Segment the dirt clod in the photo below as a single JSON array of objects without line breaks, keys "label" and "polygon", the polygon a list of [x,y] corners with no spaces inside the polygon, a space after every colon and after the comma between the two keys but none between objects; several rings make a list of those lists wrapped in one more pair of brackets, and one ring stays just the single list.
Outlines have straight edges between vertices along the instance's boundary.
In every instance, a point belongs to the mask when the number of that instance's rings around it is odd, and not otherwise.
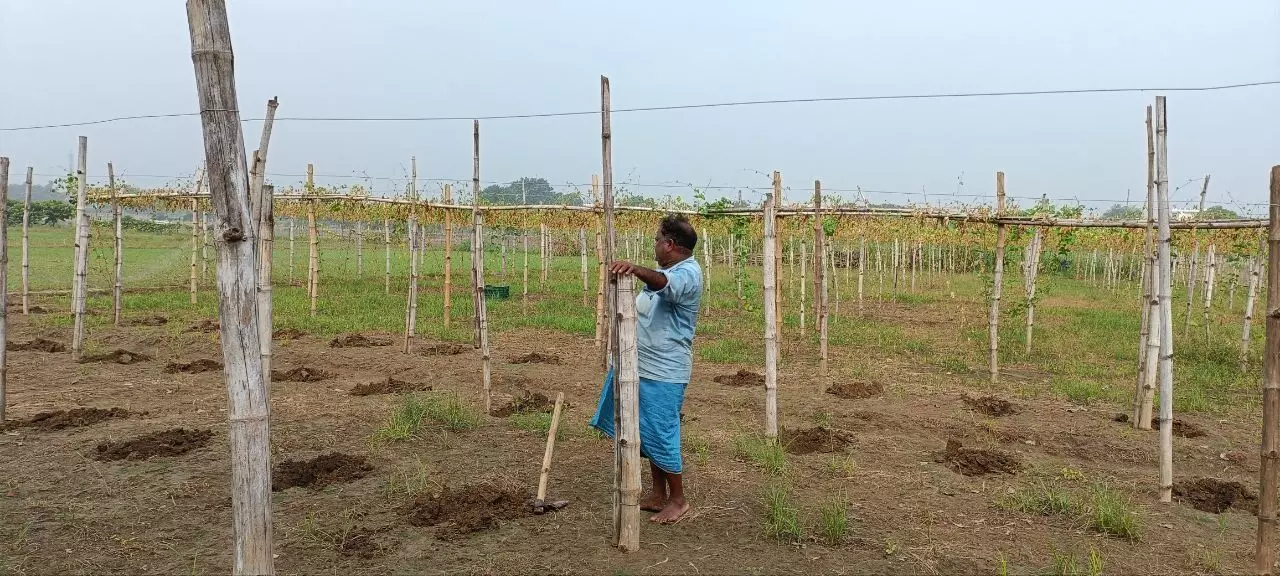
[{"label": "dirt clod", "polygon": [[420,497],[407,507],[408,524],[420,527],[437,527],[436,538],[443,540],[452,540],[462,538],[474,532],[496,527],[501,521],[531,515],[530,501],[533,495],[526,489],[515,486],[502,486],[492,483],[481,483],[445,490],[442,494]]},{"label": "dirt clod", "polygon": [[381,531],[362,527],[357,527],[343,535],[342,539],[338,546],[338,551],[345,556],[353,556],[365,559],[371,559],[388,548],[379,542],[376,536]]},{"label": "dirt clod", "polygon": [[1218,480],[1211,478],[1198,478],[1174,483],[1173,494],[1176,499],[1189,504],[1197,510],[1218,514],[1233,508],[1241,511],[1256,512],[1257,497],[1239,482]]},{"label": "dirt clod", "polygon": [[302,366],[285,371],[272,370],[272,380],[284,382],[315,382],[324,380],[333,376],[332,374],[325,371]]},{"label": "dirt clod", "polygon": [[143,354],[122,349],[117,349],[109,353],[83,356],[80,360],[80,363],[94,363],[98,362],[107,363],[115,363],[125,365],[130,365],[151,360],[150,356]]},{"label": "dirt clod", "polygon": [[989,416],[998,417],[1016,414],[1020,412],[1020,408],[1016,405],[1006,400],[991,396],[971,397],[966,394],[961,394],[961,400],[971,409]]},{"label": "dirt clod", "polygon": [[543,412],[551,412],[554,408],[554,402],[542,393],[525,391],[522,395],[514,397],[505,405],[491,410],[491,415],[497,417],[507,417],[516,414],[521,414]]},{"label": "dirt clod", "polygon": [[9,351],[37,351],[51,353],[56,353],[65,352],[66,346],[62,343],[42,338],[36,338],[27,342],[6,342],[6,349]]},{"label": "dirt clod", "polygon": [[362,384],[358,384],[350,390],[350,394],[354,396],[362,396],[420,391],[428,391],[432,390],[432,386],[420,383],[410,382],[396,379],[392,377],[389,377],[384,380],[366,383]]},{"label": "dirt clod", "polygon": [[334,348],[359,347],[378,347],[391,345],[391,339],[382,337],[370,336],[358,333],[346,334],[337,336],[330,341],[329,346]]},{"label": "dirt clod", "polygon": [[142,460],[157,456],[177,456],[205,446],[213,434],[211,430],[200,430],[176,428],[148,434],[122,441],[105,442],[98,444],[95,458],[103,461],[130,460]]},{"label": "dirt clod", "polygon": [[419,354],[426,356],[439,356],[456,355],[461,354],[466,351],[466,347],[460,344],[454,343],[441,343],[428,346],[419,350]]},{"label": "dirt clod", "polygon": [[814,453],[834,453],[843,452],[847,446],[851,443],[851,439],[845,434],[822,427],[816,427],[794,431],[785,429],[781,431],[779,440],[788,453],[800,455]]},{"label": "dirt clod", "polygon": [[61,410],[41,412],[25,420],[9,420],[0,426],[0,430],[8,430],[22,428],[33,428],[39,431],[51,431],[69,428],[87,426],[110,419],[126,418],[132,415],[129,411],[114,407],[109,409],[91,408],[76,408],[69,410]]},{"label": "dirt clod", "polygon": [[286,460],[275,467],[272,474],[272,491],[280,491],[294,487],[307,487],[318,490],[333,484],[349,482],[363,477],[369,472],[373,470],[373,466],[367,463],[364,457],[349,455],[337,452],[332,452],[304,461]]},{"label": "dirt clod", "polygon": [[305,335],[302,331],[294,328],[281,328],[283,329],[278,329],[273,332],[273,340],[296,340],[301,338]]},{"label": "dirt clod", "polygon": [[1000,451],[968,448],[963,448],[960,442],[955,440],[948,440],[944,451],[934,460],[946,464],[951,470],[966,476],[975,476],[995,473],[1016,474],[1021,471],[1022,465],[1014,455]]},{"label": "dirt clod", "polygon": [[557,355],[551,354],[542,354],[537,352],[533,352],[510,359],[508,363],[515,364],[536,363],[558,365],[563,363],[562,359]]},{"label": "dirt clod", "polygon": [[[1202,427],[1196,424],[1182,419],[1174,418],[1172,424],[1172,432],[1174,436],[1186,438],[1197,438],[1205,436],[1207,433]],[[1160,420],[1152,418],[1152,430],[1160,430]]]},{"label": "dirt clod", "polygon": [[740,370],[735,374],[718,376],[714,378],[715,382],[723,385],[735,387],[764,387],[764,375],[745,370]]},{"label": "dirt clod", "polygon": [[134,327],[141,326],[161,326],[167,324],[169,318],[159,315],[152,315],[143,317],[127,319],[123,323],[124,326]]},{"label": "dirt clod", "polygon": [[[28,314],[47,314],[48,310],[41,306],[28,306]],[[18,308],[20,312],[20,305]]]},{"label": "dirt clod", "polygon": [[224,367],[222,363],[208,359],[199,359],[184,363],[178,362],[169,362],[162,372],[169,374],[179,373],[194,374],[212,371],[220,370]]},{"label": "dirt clod", "polygon": [[220,330],[220,323],[217,321],[207,319],[203,319],[189,326],[185,331],[186,332],[212,333]]},{"label": "dirt clod", "polygon": [[856,382],[843,382],[835,384],[828,388],[826,392],[840,398],[849,399],[865,399],[881,395],[885,389],[881,383],[867,382]]}]

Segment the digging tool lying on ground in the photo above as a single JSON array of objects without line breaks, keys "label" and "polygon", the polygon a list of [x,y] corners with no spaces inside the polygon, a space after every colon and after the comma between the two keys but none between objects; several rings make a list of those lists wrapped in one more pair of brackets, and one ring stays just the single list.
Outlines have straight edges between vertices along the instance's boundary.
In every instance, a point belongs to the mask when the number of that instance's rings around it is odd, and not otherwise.
[{"label": "digging tool lying on ground", "polygon": [[570,503],[566,500],[560,500],[547,502],[545,499],[557,431],[565,395],[561,391],[557,396],[549,429],[547,442],[537,492],[536,499],[532,504],[533,513],[539,515],[549,511],[554,511],[563,508]]}]

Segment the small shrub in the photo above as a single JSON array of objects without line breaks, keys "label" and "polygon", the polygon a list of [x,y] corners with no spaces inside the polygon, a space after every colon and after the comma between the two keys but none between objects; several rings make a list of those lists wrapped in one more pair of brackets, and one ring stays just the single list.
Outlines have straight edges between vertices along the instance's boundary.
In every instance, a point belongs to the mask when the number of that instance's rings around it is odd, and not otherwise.
[{"label": "small shrub", "polygon": [[803,530],[800,524],[798,510],[790,501],[790,493],[786,487],[779,485],[772,485],[765,488],[764,495],[764,502],[766,509],[765,529],[771,537],[792,542],[799,541],[803,536]]}]

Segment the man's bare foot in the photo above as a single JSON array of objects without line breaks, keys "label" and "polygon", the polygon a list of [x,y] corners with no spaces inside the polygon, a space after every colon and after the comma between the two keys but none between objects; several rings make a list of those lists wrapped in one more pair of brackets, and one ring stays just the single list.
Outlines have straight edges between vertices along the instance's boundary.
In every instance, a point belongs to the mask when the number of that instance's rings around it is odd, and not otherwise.
[{"label": "man's bare foot", "polygon": [[666,496],[655,492],[650,492],[650,494],[641,502],[640,507],[641,510],[649,512],[660,512],[667,504],[667,500]]},{"label": "man's bare foot", "polygon": [[684,514],[689,510],[690,506],[683,498],[677,499],[672,498],[657,514],[652,516],[649,520],[656,523],[663,524],[673,524],[681,520]]}]

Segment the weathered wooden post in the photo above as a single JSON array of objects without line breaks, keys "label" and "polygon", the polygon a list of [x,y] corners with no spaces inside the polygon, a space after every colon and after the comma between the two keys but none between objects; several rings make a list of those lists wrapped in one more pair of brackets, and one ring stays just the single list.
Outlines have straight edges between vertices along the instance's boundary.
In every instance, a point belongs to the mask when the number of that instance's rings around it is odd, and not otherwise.
[{"label": "weathered wooden post", "polygon": [[86,211],[87,152],[87,138],[82,136],[78,138],[77,181],[77,204],[75,216],[75,253],[74,274],[72,290],[72,311],[74,318],[72,341],[72,359],[78,362],[83,355],[84,339],[84,319],[87,296],[87,276],[89,245],[89,217]]},{"label": "weathered wooden post", "polygon": [[620,503],[618,531],[618,545],[624,552],[638,550],[640,545],[639,534],[640,521],[641,471],[638,401],[639,382],[636,331],[636,318],[634,278],[628,274],[614,278],[616,286],[616,323],[617,345],[615,357],[617,370],[616,379],[616,393],[618,397],[620,427],[615,429],[620,465],[618,496]]},{"label": "weathered wooden post", "polygon": [[8,316],[7,293],[8,240],[7,235],[8,205],[8,189],[10,166],[10,159],[6,157],[0,157],[0,305],[0,330],[0,425],[5,421],[7,384],[7,320]]},{"label": "weathered wooden post", "polygon": [[[452,286],[452,244],[453,236],[452,215],[453,211],[447,208],[444,212],[444,228],[443,301],[443,324],[446,329],[451,325],[452,302],[451,296]],[[451,183],[445,183],[443,190],[443,203],[453,205],[452,188]]]},{"label": "weathered wooden post", "polygon": [[[310,197],[307,201],[307,216],[309,251],[308,260],[308,297],[310,301],[310,316],[315,317],[317,313],[318,288],[320,271],[319,266],[318,243],[317,212],[316,201]],[[308,196],[315,196],[313,164],[308,163],[306,171],[306,192]]]},{"label": "weathered wooden post", "polygon": [[480,349],[482,362],[482,384],[483,408],[486,415],[491,414],[491,353],[488,335],[487,306],[485,296],[483,233],[483,215],[480,209],[480,148],[479,123],[477,119],[473,124],[473,196],[472,217],[473,225],[472,248],[472,271],[474,290],[474,305],[477,333],[477,345]]},{"label": "weathered wooden post", "polygon": [[31,201],[33,184],[33,167],[28,166],[26,174],[25,185],[25,194],[22,224],[22,270],[21,274],[22,278],[21,284],[22,296],[22,315],[29,315],[29,232]]},{"label": "weathered wooden post", "polygon": [[[259,246],[258,251],[258,281],[257,304],[259,338],[262,360],[262,376],[265,388],[269,391],[271,378],[273,331],[273,297],[272,276],[274,233],[274,186],[260,183],[257,196],[260,207],[258,211]],[[265,156],[259,161],[265,163]]]},{"label": "weathered wooden post", "polygon": [[774,195],[770,193],[765,196],[763,223],[764,230],[763,279],[764,332],[765,350],[764,354],[765,368],[765,436],[771,442],[776,442],[778,430],[777,419],[777,404],[778,318],[776,302],[778,285],[777,270],[776,213]]},{"label": "weathered wooden post", "polygon": [[1159,262],[1161,282],[1160,302],[1162,329],[1159,365],[1160,387],[1160,502],[1171,503],[1173,482],[1172,453],[1173,356],[1172,315],[1172,276],[1165,272],[1171,270],[1171,253],[1170,212],[1167,167],[1167,121],[1164,96],[1157,96],[1155,110],[1157,121],[1157,189],[1159,208]]},{"label": "weathered wooden post", "polygon": [[107,162],[109,188],[111,193],[114,231],[114,265],[113,304],[113,324],[119,327],[121,319],[123,282],[123,269],[122,265],[123,253],[122,214],[115,183],[113,163]]},{"label": "weathered wooden post", "polygon": [[256,307],[258,276],[254,257],[257,222],[253,221],[249,208],[247,168],[234,82],[232,47],[224,0],[188,0],[187,8],[210,186],[211,202],[218,218],[217,282],[225,380],[229,397],[229,435],[232,467],[233,557],[235,574],[273,574],[269,415],[268,388],[263,380]]},{"label": "weathered wooden post", "polygon": [[[988,324],[989,328],[989,366],[990,380],[993,384],[999,381],[998,351],[998,342],[999,338],[998,329],[1000,300],[1002,288],[1007,230],[1005,224],[997,223],[997,237],[993,281]],[[1005,197],[1004,172],[996,172],[996,194],[997,200],[996,217],[1000,218],[1004,216]]]},{"label": "weathered wooden post", "polygon": [[1280,166],[1272,166],[1270,173],[1270,193],[1267,279],[1266,334],[1264,351],[1263,414],[1257,544],[1255,552],[1257,574],[1272,574],[1275,562],[1275,544],[1277,495],[1280,478],[1280,439],[1277,428],[1280,423]]},{"label": "weathered wooden post", "polygon": [[826,266],[824,262],[826,254],[825,245],[825,233],[821,208],[821,181],[814,180],[814,214],[813,218],[814,246],[814,297],[815,313],[819,335],[820,361],[818,388],[819,393],[825,391],[826,385],[828,354],[827,344],[828,328],[827,294],[826,285],[827,277]]}]

